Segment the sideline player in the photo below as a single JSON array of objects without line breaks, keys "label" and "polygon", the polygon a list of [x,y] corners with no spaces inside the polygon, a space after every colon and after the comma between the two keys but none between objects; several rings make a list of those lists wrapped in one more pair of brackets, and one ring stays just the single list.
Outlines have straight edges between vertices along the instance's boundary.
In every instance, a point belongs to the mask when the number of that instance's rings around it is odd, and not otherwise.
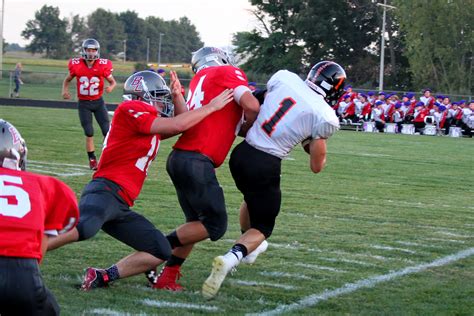
[{"label": "sideline player", "polygon": [[27,160],[27,149],[26,144],[14,126],[0,118],[0,315],[59,315],[59,307],[53,295],[45,286],[40,272],[39,265],[46,251],[47,241],[50,236],[65,232],[73,228],[77,222],[79,215],[76,197],[73,191],[64,183],[52,177],[35,174],[25,171]]},{"label": "sideline player", "polygon": [[[209,115],[221,109],[232,100],[232,91],[228,89],[215,97],[204,107],[194,111],[187,111],[181,91],[181,85],[175,73],[171,72],[172,97],[164,79],[155,72],[141,71],[130,76],[124,84],[124,94],[129,100],[121,103],[115,111],[110,131],[107,136],[97,170],[94,174],[92,181],[84,188],[79,205],[81,214],[78,226],[69,233],[50,240],[47,250],[52,250],[70,242],[86,240],[96,235],[100,229],[137,251],[121,260],[107,269],[87,268],[81,289],[86,291],[93,288],[107,286],[110,282],[145,272],[154,268],[170,257],[171,251],[169,243],[163,234],[147,219],[131,209],[143,186],[149,168],[157,153],[162,138],[175,135],[193,126]],[[174,111],[180,115],[169,117]]]},{"label": "sideline player", "polygon": [[110,123],[106,106],[102,97],[104,89],[104,78],[108,81],[109,85],[105,88],[106,93],[111,93],[117,83],[112,75],[113,67],[111,60],[100,58],[100,45],[97,40],[90,38],[83,41],[81,53],[81,58],[72,58],[69,62],[68,66],[69,72],[63,82],[62,91],[62,95],[64,99],[70,99],[69,84],[76,76],[77,88],[78,106],[79,118],[86,137],[86,149],[89,161],[89,167],[93,170],[97,170],[97,159],[95,153],[95,148],[93,138],[94,132],[93,127],[92,114],[94,114],[95,118],[101,129],[104,138],[109,130]]},{"label": "sideline player", "polygon": [[[206,107],[209,100],[229,88],[234,90],[234,101],[224,109],[208,117],[192,128],[183,133],[175,144],[167,162],[167,171],[176,189],[179,202],[184,213],[186,222],[177,228],[167,236],[173,250],[171,258],[167,262],[156,282],[153,282],[152,273],[149,279],[155,288],[177,291],[184,289],[176,282],[181,274],[179,269],[191,252],[194,244],[207,238],[215,241],[221,238],[227,230],[227,216],[223,192],[216,178],[215,171],[224,161],[239,130],[244,133],[256,118],[259,108],[258,100],[253,96],[248,86],[246,75],[242,70],[232,65],[231,59],[224,50],[214,47],[204,47],[193,53],[191,64],[195,75],[191,81],[187,107],[192,112]],[[242,120],[245,115],[246,123],[241,127]]]},{"label": "sideline player", "polygon": [[315,173],[321,172],[326,162],[326,140],[339,129],[338,119],[334,111],[328,103],[336,102],[343,92],[346,75],[344,69],[336,63],[329,61],[322,61],[313,66],[304,82],[298,75],[282,69],[272,76],[267,84],[267,93],[256,120],[248,132],[245,140],[235,147],[231,155],[229,166],[237,188],[243,193],[244,201],[241,211],[241,230],[244,232],[229,251],[225,255],[216,257],[213,262],[211,274],[204,283],[202,289],[203,296],[209,299],[216,295],[227,274],[241,262],[244,257],[251,256],[247,263],[252,263],[258,254],[266,249],[266,240],[272,233],[281,205],[281,191],[280,186],[281,162],[297,144],[301,143],[310,156],[310,169]]}]

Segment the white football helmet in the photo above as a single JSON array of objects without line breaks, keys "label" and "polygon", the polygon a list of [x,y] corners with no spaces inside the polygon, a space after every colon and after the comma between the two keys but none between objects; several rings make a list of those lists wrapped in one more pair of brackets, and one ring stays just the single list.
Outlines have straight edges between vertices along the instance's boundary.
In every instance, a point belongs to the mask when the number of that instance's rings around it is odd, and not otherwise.
[{"label": "white football helmet", "polygon": [[25,170],[27,161],[27,149],[26,144],[18,131],[13,125],[6,121],[0,118],[0,167],[2,167],[17,170]]}]

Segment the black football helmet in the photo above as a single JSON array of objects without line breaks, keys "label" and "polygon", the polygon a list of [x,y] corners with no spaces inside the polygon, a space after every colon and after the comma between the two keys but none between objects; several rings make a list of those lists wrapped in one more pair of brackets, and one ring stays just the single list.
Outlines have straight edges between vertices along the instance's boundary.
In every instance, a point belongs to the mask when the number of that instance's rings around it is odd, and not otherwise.
[{"label": "black football helmet", "polygon": [[328,104],[333,105],[341,97],[344,92],[344,87],[346,78],[346,74],[343,68],[337,63],[329,61],[321,61],[312,67],[308,74],[307,78],[305,81],[310,88],[323,96]]},{"label": "black football helmet", "polygon": [[192,54],[191,66],[194,73],[196,73],[201,69],[212,66],[233,65],[233,62],[231,57],[228,53],[223,50],[216,47],[203,47],[198,50]]},{"label": "black football helmet", "polygon": [[[145,70],[145,71],[136,72],[127,79],[124,85],[124,99],[129,100],[140,100],[154,106],[158,106],[162,116],[168,117],[173,116],[174,106],[172,102],[170,90],[166,84],[164,79],[154,71]],[[163,106],[161,109],[161,103]]]},{"label": "black football helmet", "polygon": [[[84,40],[82,44],[81,54],[82,58],[86,59],[87,60],[96,60],[100,58],[100,45],[98,41],[92,38],[87,38],[89,39]],[[87,52],[87,49],[96,49],[96,52],[94,53]]]},{"label": "black football helmet", "polygon": [[18,131],[13,125],[6,121],[0,118],[0,167],[2,167],[17,170],[25,170],[27,161],[27,148],[25,142]]}]

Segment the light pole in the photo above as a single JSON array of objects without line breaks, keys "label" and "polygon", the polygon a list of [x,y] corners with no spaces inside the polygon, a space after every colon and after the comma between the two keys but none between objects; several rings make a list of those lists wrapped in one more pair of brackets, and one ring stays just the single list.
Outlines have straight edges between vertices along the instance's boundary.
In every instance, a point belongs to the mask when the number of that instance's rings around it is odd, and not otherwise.
[{"label": "light pole", "polygon": [[165,33],[160,33],[159,35],[159,39],[158,54],[158,66],[157,66],[158,68],[161,62],[161,48],[162,38],[164,34]]},{"label": "light pole", "polygon": [[146,63],[148,67],[149,61],[149,52],[150,42],[150,38],[147,38],[147,43],[146,58]]},{"label": "light pole", "polygon": [[380,60],[379,79],[379,91],[383,91],[384,69],[384,55],[385,37],[386,15],[386,10],[387,8],[394,9],[397,7],[391,6],[386,4],[386,0],[384,0],[384,4],[378,3],[377,2],[377,6],[381,6],[383,9],[382,27],[381,34],[380,56]]}]

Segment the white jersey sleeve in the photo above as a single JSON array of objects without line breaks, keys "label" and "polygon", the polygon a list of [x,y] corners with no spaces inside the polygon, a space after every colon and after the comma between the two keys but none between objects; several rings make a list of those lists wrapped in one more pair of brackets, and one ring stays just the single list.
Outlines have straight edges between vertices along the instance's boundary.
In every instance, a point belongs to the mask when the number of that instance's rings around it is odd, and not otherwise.
[{"label": "white jersey sleeve", "polygon": [[286,157],[293,148],[307,138],[317,139],[330,137],[333,133],[339,129],[339,122],[333,109],[324,101],[323,97],[312,90],[296,74],[282,69],[272,76],[267,84],[267,93],[257,118],[247,135],[246,140],[251,146],[280,158]]}]

